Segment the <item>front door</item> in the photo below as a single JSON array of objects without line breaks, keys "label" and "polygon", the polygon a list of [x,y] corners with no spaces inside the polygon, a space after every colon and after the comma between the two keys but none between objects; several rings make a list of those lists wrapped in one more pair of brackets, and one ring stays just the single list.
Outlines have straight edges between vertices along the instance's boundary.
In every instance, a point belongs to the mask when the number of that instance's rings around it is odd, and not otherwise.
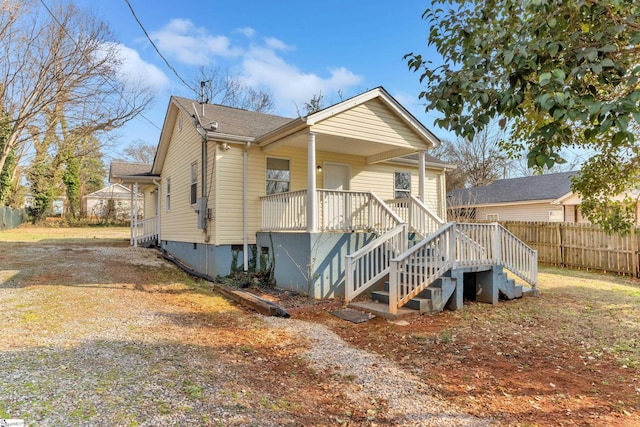
[{"label": "front door", "polygon": [[350,205],[349,194],[341,192],[350,190],[351,171],[348,165],[332,163],[324,163],[324,189],[329,190],[337,190],[339,191],[326,193],[322,205],[323,210],[322,223],[324,229],[337,230],[348,230],[351,228],[350,221]]}]

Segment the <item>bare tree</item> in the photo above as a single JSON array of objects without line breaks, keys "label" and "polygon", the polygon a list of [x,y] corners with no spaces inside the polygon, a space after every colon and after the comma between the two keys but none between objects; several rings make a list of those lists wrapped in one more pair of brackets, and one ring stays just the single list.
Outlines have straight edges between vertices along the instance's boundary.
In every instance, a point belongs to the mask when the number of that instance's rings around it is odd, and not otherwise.
[{"label": "bare tree", "polygon": [[200,67],[196,76],[190,80],[192,80],[191,86],[196,97],[200,99],[201,93],[201,82],[205,82],[204,91],[205,101],[231,107],[239,108],[257,112],[268,113],[274,110],[273,96],[269,91],[261,89],[257,90],[243,83],[240,77],[231,73],[227,70],[223,70],[216,66],[209,67]]},{"label": "bare tree", "polygon": [[129,145],[123,150],[124,154],[128,160],[136,163],[151,164],[153,163],[156,152],[156,146],[145,142],[139,139]]},{"label": "bare tree", "polygon": [[313,95],[311,99],[307,102],[305,102],[303,107],[307,115],[320,111],[324,108],[324,97],[321,91]]},{"label": "bare tree", "polygon": [[118,73],[121,63],[118,44],[114,42],[108,27],[94,17],[81,11],[72,3],[63,3],[49,9],[34,0],[3,0],[0,19],[0,98],[9,117],[11,131],[0,152],[0,171],[12,149],[20,149],[36,140],[51,143],[53,139],[44,136],[52,132],[66,135],[55,139],[71,144],[67,137],[72,136],[76,142],[90,135],[94,136],[118,128],[145,110],[151,100],[151,94],[129,82],[123,82]]},{"label": "bare tree", "polygon": [[504,176],[510,164],[510,160],[502,151],[499,145],[503,135],[501,132],[492,132],[492,128],[486,128],[471,141],[459,138],[454,141],[443,141],[440,147],[430,153],[438,158],[456,165],[457,169],[450,173],[447,178],[448,190],[460,188],[487,185]]}]

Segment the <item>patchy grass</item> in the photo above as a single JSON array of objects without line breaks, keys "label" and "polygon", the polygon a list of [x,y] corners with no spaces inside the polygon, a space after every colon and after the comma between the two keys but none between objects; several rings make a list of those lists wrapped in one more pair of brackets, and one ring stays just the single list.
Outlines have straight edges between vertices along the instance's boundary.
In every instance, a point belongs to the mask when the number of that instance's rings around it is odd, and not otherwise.
[{"label": "patchy grass", "polygon": [[344,339],[358,347],[372,349],[419,375],[443,395],[470,413],[480,416],[491,416],[505,424],[522,426],[593,425],[640,426],[640,281],[628,277],[542,267],[538,278],[541,296],[502,302],[495,306],[472,302],[465,303],[464,310],[427,315],[408,320],[408,325],[400,325],[378,319],[348,328],[343,322],[320,310],[303,314],[306,319],[325,323]]},{"label": "patchy grass", "polygon": [[127,227],[98,227],[64,228],[38,227],[29,225],[22,225],[14,229],[4,230],[0,230],[0,242],[16,242],[65,243],[82,243],[88,240],[99,240],[101,244],[107,244],[111,243],[128,241],[130,234],[130,229]]}]

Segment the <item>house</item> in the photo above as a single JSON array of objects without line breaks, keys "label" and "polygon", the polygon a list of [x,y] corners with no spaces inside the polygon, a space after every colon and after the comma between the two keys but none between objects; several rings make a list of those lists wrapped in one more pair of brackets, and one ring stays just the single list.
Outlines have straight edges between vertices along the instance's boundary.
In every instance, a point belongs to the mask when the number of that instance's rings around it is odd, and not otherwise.
[{"label": "house", "polygon": [[[289,118],[199,102],[171,96],[153,165],[148,169],[112,164],[109,181],[127,185],[144,193],[144,220],[134,225],[132,244],[155,240],[162,250],[203,275],[214,277],[239,269],[247,271],[253,266],[273,269],[278,286],[321,298],[344,297],[348,300],[390,278],[389,310],[393,313],[452,268],[458,252],[470,258],[464,261],[491,267],[486,250],[467,235],[461,235],[455,225],[446,225],[445,172],[448,166],[426,153],[439,142],[436,137],[380,86],[305,117]],[[455,305],[462,305],[462,278],[444,280],[451,286],[442,306],[453,297]],[[424,265],[419,271],[398,273],[408,262]],[[400,284],[412,275],[416,283]],[[458,238],[460,251],[453,249]],[[400,254],[407,256],[394,264]]]},{"label": "house", "polygon": [[[51,208],[47,212],[48,215],[57,216],[62,216],[66,207],[66,195],[61,195],[54,198],[51,203]],[[25,194],[22,206],[23,209],[28,209],[33,207],[35,202],[34,196],[30,192]]]},{"label": "house", "polygon": [[571,188],[571,177],[577,174],[577,171],[565,172],[497,180],[489,185],[469,188],[452,190],[447,196],[448,215],[455,220],[496,221],[520,221],[582,223],[590,223],[581,213],[580,206],[582,200],[579,194],[574,193]]},{"label": "house", "polygon": [[483,221],[532,221],[575,222],[577,207],[573,205],[565,205],[557,201],[572,193],[570,178],[577,173],[576,171],[497,180],[490,185],[453,190],[447,194],[447,202],[449,214],[460,219],[465,219]]},{"label": "house", "polygon": [[143,213],[143,197],[142,193],[138,193],[136,197],[133,197],[134,194],[132,190],[120,184],[113,184],[84,196],[82,200],[82,210],[88,218],[100,218],[111,217],[122,220],[128,220],[135,216],[141,216]]}]

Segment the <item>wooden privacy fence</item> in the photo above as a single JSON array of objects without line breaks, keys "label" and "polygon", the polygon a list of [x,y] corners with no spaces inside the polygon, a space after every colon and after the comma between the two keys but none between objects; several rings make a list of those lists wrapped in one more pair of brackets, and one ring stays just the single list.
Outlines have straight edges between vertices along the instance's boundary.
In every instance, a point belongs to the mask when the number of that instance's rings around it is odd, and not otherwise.
[{"label": "wooden privacy fence", "polygon": [[24,219],[24,215],[23,210],[19,209],[15,209],[7,207],[0,207],[0,230],[8,229],[16,227],[22,223]]},{"label": "wooden privacy fence", "polygon": [[609,235],[597,226],[589,224],[555,223],[551,222],[501,222],[503,226],[533,249],[538,250],[538,262],[562,267],[599,270],[637,276],[639,275],[639,230],[633,229],[630,234],[623,236],[617,234]]}]

